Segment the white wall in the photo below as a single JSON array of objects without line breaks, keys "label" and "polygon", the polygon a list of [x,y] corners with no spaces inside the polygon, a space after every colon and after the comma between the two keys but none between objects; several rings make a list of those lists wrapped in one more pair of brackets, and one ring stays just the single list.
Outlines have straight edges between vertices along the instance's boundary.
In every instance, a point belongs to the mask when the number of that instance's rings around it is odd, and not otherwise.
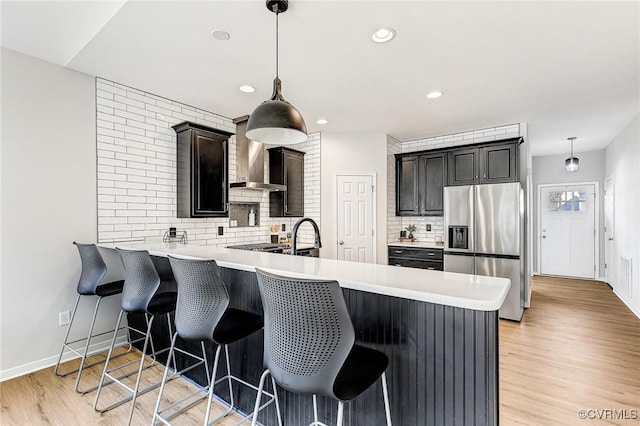
[{"label": "white wall", "polygon": [[575,153],[581,162],[578,172],[567,172],[565,166],[565,160],[569,155],[538,156],[533,158],[532,176],[533,182],[533,218],[534,222],[533,237],[533,262],[534,271],[538,273],[538,225],[538,186],[542,184],[560,184],[580,182],[598,182],[599,199],[596,200],[600,210],[599,223],[597,224],[599,231],[599,275],[604,276],[604,235],[603,184],[605,173],[604,150],[595,151]]},{"label": "white wall", "polygon": [[322,132],[321,137],[321,189],[322,193],[321,216],[322,223],[321,232],[323,247],[321,251],[321,257],[336,259],[337,250],[336,223],[336,194],[334,181],[334,173],[339,172],[376,172],[376,223],[375,227],[377,258],[377,264],[387,264],[387,136],[383,134],[353,133],[338,133]]},{"label": "white wall", "polygon": [[[614,282],[610,283],[620,298],[633,309],[636,315],[640,317],[640,174],[640,119],[638,114],[616,138],[610,143],[605,152],[605,177],[614,176],[615,218],[614,261],[612,266],[614,273]],[[620,256],[630,257],[632,261],[632,280],[630,293],[623,288],[620,281]]]},{"label": "white wall", "polygon": [[[2,48],[2,125],[1,190],[2,206],[1,223],[2,233],[1,308],[0,379],[5,379],[53,364],[63,339],[65,328],[58,326],[58,313],[73,308],[80,269],[78,252],[71,241],[91,242],[96,240],[96,196],[95,85],[93,77]],[[102,330],[115,323],[115,316],[106,315],[101,318],[98,327]],[[107,311],[118,312],[119,298],[113,298],[104,305]],[[89,311],[82,309],[79,320],[89,323]]]}]

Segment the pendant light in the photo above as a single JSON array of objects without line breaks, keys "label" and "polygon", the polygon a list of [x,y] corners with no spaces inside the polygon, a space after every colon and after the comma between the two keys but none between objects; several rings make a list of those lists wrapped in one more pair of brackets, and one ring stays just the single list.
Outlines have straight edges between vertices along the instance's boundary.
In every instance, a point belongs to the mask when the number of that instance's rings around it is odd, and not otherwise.
[{"label": "pendant light", "polygon": [[570,157],[565,160],[565,165],[567,172],[574,172],[578,171],[579,165],[579,160],[578,158],[573,156],[573,141],[578,138],[576,137],[568,137],[570,138],[566,138],[571,142],[571,153]]},{"label": "pendant light", "polygon": [[266,8],[276,14],[276,76],[273,82],[273,95],[256,108],[250,116],[247,125],[246,136],[250,139],[261,143],[282,145],[299,143],[306,141],[307,137],[306,125],[302,116],[296,108],[285,100],[282,95],[281,84],[278,74],[278,15],[288,10],[288,0],[266,0]]}]

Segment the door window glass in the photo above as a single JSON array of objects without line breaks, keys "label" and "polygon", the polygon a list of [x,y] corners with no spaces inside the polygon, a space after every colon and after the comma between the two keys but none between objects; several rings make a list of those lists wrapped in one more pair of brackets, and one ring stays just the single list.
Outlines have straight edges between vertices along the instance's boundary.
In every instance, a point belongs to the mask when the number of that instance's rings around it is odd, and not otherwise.
[{"label": "door window glass", "polygon": [[554,191],[549,193],[548,204],[548,208],[550,212],[561,212],[565,211],[582,212],[586,211],[587,199],[587,193],[584,191]]}]

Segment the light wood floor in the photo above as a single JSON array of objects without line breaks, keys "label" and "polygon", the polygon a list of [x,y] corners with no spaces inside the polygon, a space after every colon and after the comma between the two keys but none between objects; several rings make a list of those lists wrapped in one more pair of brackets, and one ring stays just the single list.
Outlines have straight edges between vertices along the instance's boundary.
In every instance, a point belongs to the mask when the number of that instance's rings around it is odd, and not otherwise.
[{"label": "light wood floor", "polygon": [[[640,321],[617,298],[606,284],[600,282],[536,277],[533,282],[532,307],[526,311],[522,323],[500,321],[500,425],[529,425],[533,426],[562,425],[640,424],[640,420],[579,420],[578,409],[625,410],[629,416],[635,409],[640,416]],[[73,393],[74,377],[58,378],[50,368],[1,383],[0,388],[1,411],[0,422],[3,426],[16,425],[119,425],[125,423],[128,415],[128,404],[101,415],[93,411],[94,393],[80,395]],[[158,390],[154,390],[139,398],[132,425],[149,425]],[[174,420],[176,425],[201,424],[206,404],[202,404]],[[188,382],[175,380],[166,395],[171,398],[184,394],[192,387]],[[145,377],[159,378],[163,370],[155,367],[145,372]],[[239,420],[237,416],[224,421],[223,426],[234,424]],[[87,380],[95,379],[87,375]]]},{"label": "light wood floor", "polygon": [[[640,424],[640,321],[613,293],[609,286],[602,282],[544,277],[534,277],[531,307],[526,311],[522,323],[500,321],[500,416],[502,425],[561,425]],[[611,414],[608,420],[582,420],[577,416],[580,409],[627,410],[627,416],[632,418],[635,409],[639,419],[615,420]]]},{"label": "light wood floor", "polygon": [[[51,425],[59,426],[92,425],[123,425],[127,423],[131,403],[129,402],[102,414],[97,412],[93,408],[96,392],[81,395],[74,392],[75,374],[60,378],[54,374],[53,368],[49,368],[0,383],[0,398],[2,405],[0,420],[1,426],[28,426]],[[150,425],[159,390],[159,387],[138,397],[131,425]],[[178,378],[168,383],[163,394],[164,407],[194,392],[197,388],[186,380]],[[206,408],[206,399],[183,414],[171,420],[173,425],[202,425]],[[99,407],[104,407],[127,395],[121,386],[114,384],[103,388],[100,400]],[[160,380],[164,371],[164,366],[157,364],[143,371],[141,388]],[[103,364],[84,371],[82,378],[83,383],[90,385],[98,383]],[[242,418],[232,413],[218,424],[222,426],[236,425]],[[138,359],[140,352],[135,351],[122,357],[109,366],[119,365],[130,360]],[[214,402],[210,419],[213,419],[224,411],[222,405]],[[77,361],[71,361],[61,366],[61,371],[77,368]],[[126,378],[124,382],[133,387],[134,381]]]}]

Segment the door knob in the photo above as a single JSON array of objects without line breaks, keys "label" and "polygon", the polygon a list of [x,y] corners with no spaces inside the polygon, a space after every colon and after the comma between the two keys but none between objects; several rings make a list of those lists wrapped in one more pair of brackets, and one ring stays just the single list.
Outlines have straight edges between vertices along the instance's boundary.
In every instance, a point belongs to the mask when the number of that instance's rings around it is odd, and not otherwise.
[{"label": "door knob", "polygon": [[339,243],[340,245],[344,245],[344,241],[340,241]]}]

